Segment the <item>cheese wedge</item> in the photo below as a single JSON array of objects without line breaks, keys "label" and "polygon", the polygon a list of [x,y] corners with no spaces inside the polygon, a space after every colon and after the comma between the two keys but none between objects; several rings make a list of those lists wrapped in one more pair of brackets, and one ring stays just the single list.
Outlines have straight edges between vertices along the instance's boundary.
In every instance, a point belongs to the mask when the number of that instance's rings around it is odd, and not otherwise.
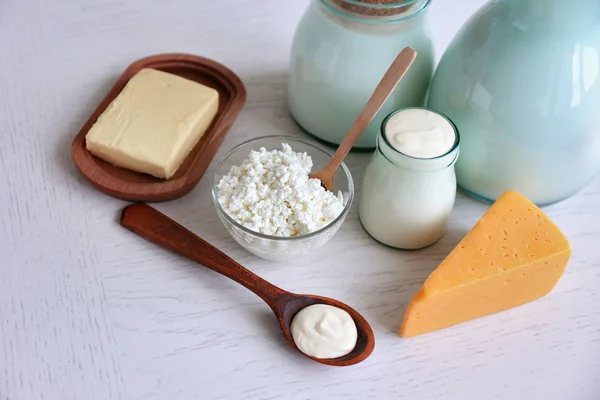
[{"label": "cheese wedge", "polygon": [[571,255],[571,245],[555,224],[534,204],[517,192],[505,192],[493,205],[442,263],[428,278],[410,303],[399,332],[400,336],[409,337],[441,329],[480,317],[518,306],[544,296],[552,290],[563,273]]},{"label": "cheese wedge", "polygon": [[116,166],[152,175],[159,178],[171,178],[187,156],[207,130],[218,111],[219,95],[216,90],[179,76],[153,69],[142,69],[130,79],[125,87],[102,114],[86,135],[86,147],[94,155]]}]

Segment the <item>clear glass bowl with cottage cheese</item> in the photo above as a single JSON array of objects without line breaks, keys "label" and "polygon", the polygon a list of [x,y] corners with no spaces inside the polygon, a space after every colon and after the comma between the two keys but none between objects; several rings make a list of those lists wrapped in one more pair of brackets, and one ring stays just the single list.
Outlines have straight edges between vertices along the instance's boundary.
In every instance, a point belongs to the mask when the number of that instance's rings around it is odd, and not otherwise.
[{"label": "clear glass bowl with cottage cheese", "polygon": [[[212,200],[218,215],[225,228],[242,247],[261,258],[276,261],[282,261],[309,255],[325,244],[338,230],[347,216],[354,197],[354,183],[348,167],[343,162],[335,175],[333,194],[317,190],[317,182],[306,180],[307,171],[315,172],[323,169],[334,153],[310,140],[285,136],[267,136],[249,140],[235,147],[218,162],[212,172],[211,181]],[[295,208],[302,210],[299,214],[280,209],[296,202]],[[264,175],[268,175],[273,184],[265,185]],[[287,229],[284,223],[293,220],[293,229]],[[292,188],[281,186],[289,180]],[[316,206],[312,211],[307,205]],[[298,201],[305,206],[298,206]],[[263,147],[266,151],[260,152]]]}]

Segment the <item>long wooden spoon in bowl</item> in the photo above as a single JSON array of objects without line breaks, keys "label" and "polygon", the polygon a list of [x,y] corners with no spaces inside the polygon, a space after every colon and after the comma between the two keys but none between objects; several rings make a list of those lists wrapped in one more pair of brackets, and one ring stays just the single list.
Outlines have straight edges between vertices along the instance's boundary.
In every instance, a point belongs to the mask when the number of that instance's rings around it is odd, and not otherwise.
[{"label": "long wooden spoon in bowl", "polygon": [[333,182],[335,173],[341,163],[384,104],[400,81],[404,76],[414,61],[417,55],[416,51],[409,47],[405,47],[399,54],[385,74],[365,106],[348,132],[330,161],[322,170],[310,175],[310,178],[315,178],[320,180],[323,187],[332,192],[334,188]]},{"label": "long wooden spoon in bowl", "polygon": [[[320,363],[332,366],[349,366],[365,360],[373,351],[375,342],[373,331],[367,321],[359,313],[349,306],[334,299],[313,295],[301,295],[288,292],[275,286],[248,270],[220,251],[173,220],[146,204],[135,204],[126,207],[122,213],[120,221],[121,225],[142,237],[158,245],[181,255],[237,282],[253,292],[265,301],[273,311],[279,322],[282,332],[292,347],[311,359]],[[293,318],[302,309],[313,304],[325,304],[340,308],[349,313],[356,325],[358,335],[357,342],[353,350],[345,356],[333,359],[321,359],[309,356],[301,352],[295,343],[291,333],[291,323]]]}]

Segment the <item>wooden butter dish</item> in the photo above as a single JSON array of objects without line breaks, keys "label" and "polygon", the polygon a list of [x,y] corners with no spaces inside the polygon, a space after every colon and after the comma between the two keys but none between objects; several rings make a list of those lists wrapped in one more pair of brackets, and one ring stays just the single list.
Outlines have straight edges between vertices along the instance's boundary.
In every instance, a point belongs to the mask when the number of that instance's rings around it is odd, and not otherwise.
[{"label": "wooden butter dish", "polygon": [[[71,148],[72,157],[76,166],[86,179],[103,192],[111,196],[128,201],[155,202],[172,200],[187,194],[197,185],[217,151],[227,133],[238,116],[246,100],[246,90],[240,78],[226,67],[214,61],[202,57],[185,54],[162,54],[144,58],[134,62],[125,70],[73,140]],[[148,175],[116,167],[94,156],[86,149],[85,138],[88,131],[108,106],[123,89],[131,77],[143,68],[152,68],[177,75],[216,89],[219,93],[219,109],[211,125],[171,179],[165,180]]]}]

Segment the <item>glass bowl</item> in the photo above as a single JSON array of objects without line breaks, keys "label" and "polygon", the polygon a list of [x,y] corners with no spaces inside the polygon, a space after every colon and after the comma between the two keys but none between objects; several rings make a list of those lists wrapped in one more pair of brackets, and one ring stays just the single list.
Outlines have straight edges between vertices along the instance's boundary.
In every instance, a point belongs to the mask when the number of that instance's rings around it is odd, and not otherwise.
[{"label": "glass bowl", "polygon": [[287,136],[266,136],[249,140],[235,147],[218,162],[212,171],[211,184],[212,199],[219,218],[230,235],[243,247],[250,252],[261,258],[274,261],[283,261],[293,259],[313,253],[327,242],[338,230],[344,221],[350,209],[354,196],[354,186],[351,174],[345,163],[342,163],[336,172],[334,180],[334,193],[341,191],[343,196],[344,208],[340,215],[328,225],[318,230],[308,234],[291,237],[281,237],[266,235],[252,230],[241,225],[228,215],[219,203],[217,193],[217,185],[223,176],[229,173],[231,167],[240,165],[249,155],[251,150],[258,150],[262,147],[268,150],[281,149],[282,143],[288,143],[294,152],[305,152],[312,158],[313,164],[312,172],[320,171],[331,159],[333,153],[313,141]]}]

